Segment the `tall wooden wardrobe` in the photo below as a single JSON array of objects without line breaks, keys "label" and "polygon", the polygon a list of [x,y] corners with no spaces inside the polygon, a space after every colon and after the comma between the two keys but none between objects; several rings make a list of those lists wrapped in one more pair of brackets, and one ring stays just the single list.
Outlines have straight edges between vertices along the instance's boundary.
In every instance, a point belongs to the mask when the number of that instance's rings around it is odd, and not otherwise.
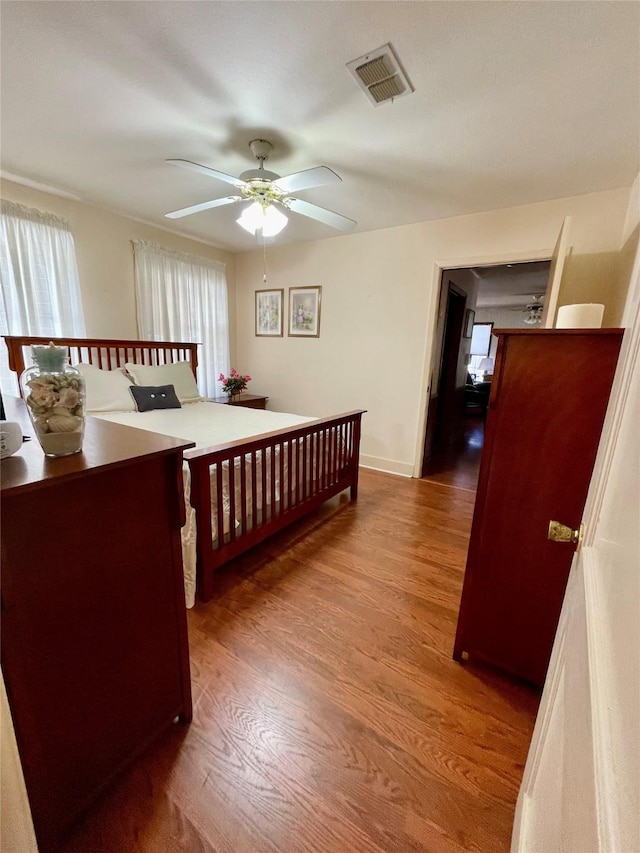
[{"label": "tall wooden wardrobe", "polygon": [[622,329],[566,330],[494,330],[499,339],[473,521],[453,658],[481,661],[540,686],[544,681],[572,559],[576,543],[549,541],[549,522],[554,519],[574,530],[579,529],[623,335]]}]

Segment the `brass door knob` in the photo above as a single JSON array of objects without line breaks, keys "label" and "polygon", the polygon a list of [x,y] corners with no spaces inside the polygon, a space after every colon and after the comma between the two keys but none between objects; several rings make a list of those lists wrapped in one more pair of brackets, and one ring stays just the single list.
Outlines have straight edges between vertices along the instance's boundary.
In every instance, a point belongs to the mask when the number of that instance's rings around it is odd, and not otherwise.
[{"label": "brass door knob", "polygon": [[583,534],[583,527],[582,523],[578,529],[574,529],[555,520],[549,521],[548,535],[548,539],[557,542],[577,544],[581,542]]}]

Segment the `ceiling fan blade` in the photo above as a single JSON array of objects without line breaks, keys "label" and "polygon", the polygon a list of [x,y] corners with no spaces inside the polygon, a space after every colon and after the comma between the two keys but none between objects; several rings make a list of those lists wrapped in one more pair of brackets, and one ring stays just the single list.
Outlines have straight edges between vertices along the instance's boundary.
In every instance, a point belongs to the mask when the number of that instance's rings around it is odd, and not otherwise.
[{"label": "ceiling fan blade", "polygon": [[245,182],[238,178],[194,162],[182,159],[169,159],[165,161],[174,165],[193,170],[233,185],[239,188],[245,185]]},{"label": "ceiling fan blade", "polygon": [[286,193],[296,192],[306,189],[340,182],[343,180],[336,173],[326,166],[318,166],[282,177],[273,182],[273,186],[279,190]]},{"label": "ceiling fan blade", "polygon": [[164,216],[168,218],[175,219],[206,210],[219,206],[223,206],[245,200],[242,196],[231,196],[212,200],[167,213]]},{"label": "ceiling fan blade", "polygon": [[345,231],[349,230],[357,225],[357,222],[342,215],[338,214],[306,201],[295,198],[286,199],[286,206],[293,211],[321,222],[337,229]]}]

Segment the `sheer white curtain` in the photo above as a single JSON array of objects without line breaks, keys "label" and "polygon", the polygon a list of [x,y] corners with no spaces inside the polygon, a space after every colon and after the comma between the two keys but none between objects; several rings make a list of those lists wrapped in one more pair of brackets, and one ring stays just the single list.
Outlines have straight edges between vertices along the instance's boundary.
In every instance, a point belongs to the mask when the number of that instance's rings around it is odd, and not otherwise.
[{"label": "sheer white curtain", "polygon": [[195,342],[202,344],[198,351],[198,384],[202,396],[213,397],[222,394],[217,378],[221,372],[227,373],[229,364],[228,302],[225,263],[166,249],[148,242],[136,241],[134,245],[138,328],[141,338],[146,340]]},{"label": "sheer white curtain", "polygon": [[[2,199],[0,221],[0,334],[28,335],[75,336],[81,337],[86,335],[74,244],[69,224],[66,220]],[[18,394],[16,375],[9,370],[5,342],[0,338],[0,386],[5,393]]]}]

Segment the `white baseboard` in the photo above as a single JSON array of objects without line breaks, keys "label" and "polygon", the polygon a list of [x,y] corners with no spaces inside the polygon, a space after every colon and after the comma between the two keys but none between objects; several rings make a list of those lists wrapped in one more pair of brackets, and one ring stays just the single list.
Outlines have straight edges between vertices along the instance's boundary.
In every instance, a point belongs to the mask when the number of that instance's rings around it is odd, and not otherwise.
[{"label": "white baseboard", "polygon": [[362,467],[407,477],[413,477],[413,465],[409,463],[405,463],[394,460],[364,455],[360,454],[359,464]]}]

